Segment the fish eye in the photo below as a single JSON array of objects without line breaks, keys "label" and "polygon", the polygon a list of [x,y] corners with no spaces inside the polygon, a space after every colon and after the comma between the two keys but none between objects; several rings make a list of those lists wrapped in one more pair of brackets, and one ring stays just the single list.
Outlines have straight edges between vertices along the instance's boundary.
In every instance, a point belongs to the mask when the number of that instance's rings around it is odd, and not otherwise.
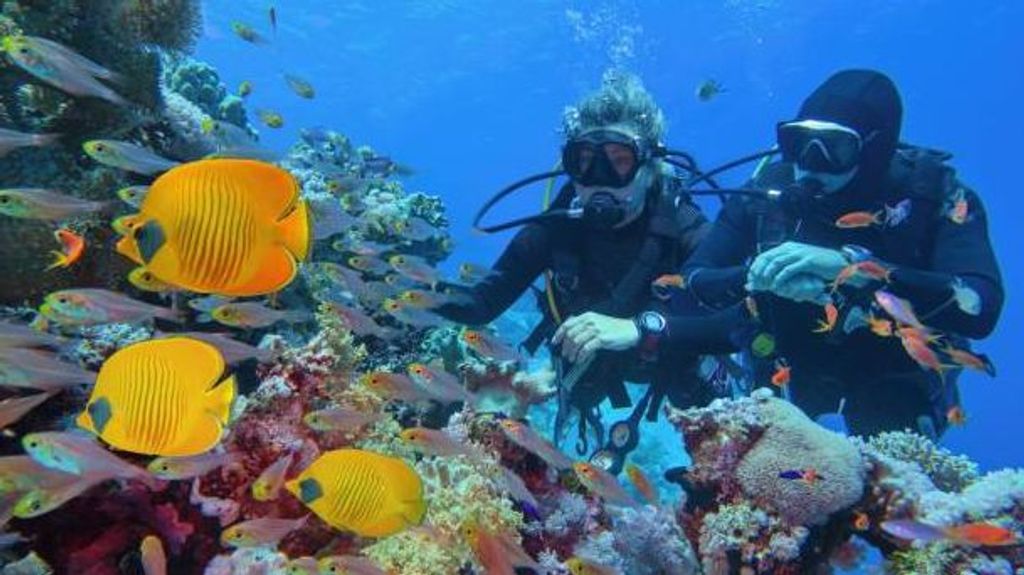
[{"label": "fish eye", "polygon": [[0,196],[0,203],[6,203],[10,202],[10,197],[8,196]]},{"label": "fish eye", "polygon": [[29,441],[26,445],[30,448],[34,448],[38,447],[38,442],[34,441]]},{"label": "fish eye", "polygon": [[67,297],[63,297],[63,296],[57,298],[57,302],[61,304],[65,304],[69,301]]}]

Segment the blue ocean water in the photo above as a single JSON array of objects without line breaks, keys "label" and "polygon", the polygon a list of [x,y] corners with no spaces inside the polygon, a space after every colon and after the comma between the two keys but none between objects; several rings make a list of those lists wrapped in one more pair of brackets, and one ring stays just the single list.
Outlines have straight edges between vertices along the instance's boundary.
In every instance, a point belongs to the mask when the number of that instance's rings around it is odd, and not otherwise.
[{"label": "blue ocean water", "polygon": [[[835,70],[848,67],[874,67],[892,75],[902,91],[905,109],[904,141],[953,151],[960,176],[979,192],[987,206],[993,238],[1007,285],[1007,303],[995,334],[977,346],[996,362],[1000,376],[994,380],[968,373],[960,381],[969,423],[946,434],[942,443],[977,460],[986,469],[1024,463],[1024,444],[1013,440],[1024,400],[1019,388],[1024,366],[1015,356],[1021,345],[1024,311],[1017,296],[1024,274],[1017,223],[1021,211],[1017,135],[1024,132],[1019,100],[1024,88],[1023,50],[1024,3],[1011,1],[875,0],[821,2],[764,0],[595,2],[466,0],[398,1],[248,0],[205,3],[206,30],[195,55],[213,64],[232,87],[247,79],[255,85],[248,109],[271,108],[284,115],[286,126],[278,132],[261,128],[262,141],[283,151],[305,126],[332,127],[417,170],[406,187],[439,195],[445,200],[458,248],[449,265],[466,260],[490,263],[511,235],[481,236],[470,231],[472,216],[490,194],[515,179],[548,169],[556,161],[562,138],[558,131],[563,108],[598,86],[603,70],[618,66],[639,74],[667,115],[669,144],[692,152],[706,168],[772,144],[774,122],[791,117],[808,92]],[[278,16],[277,39],[261,48],[240,41],[231,32],[231,21],[244,20],[272,37],[266,10],[273,4]],[[502,206],[501,217],[531,213],[540,206],[541,188],[526,191]],[[317,99],[306,102],[290,92],[282,79],[283,72],[306,77],[316,85]],[[710,77],[722,83],[727,91],[706,104],[694,98],[696,85]],[[739,182],[747,172],[740,170],[724,181]]]}]

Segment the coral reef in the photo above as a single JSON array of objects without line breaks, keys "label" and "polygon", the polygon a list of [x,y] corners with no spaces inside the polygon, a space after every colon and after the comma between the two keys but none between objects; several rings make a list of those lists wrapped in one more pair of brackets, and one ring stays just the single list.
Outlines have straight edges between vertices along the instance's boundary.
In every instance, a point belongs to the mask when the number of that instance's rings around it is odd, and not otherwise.
[{"label": "coral reef", "polygon": [[165,92],[175,93],[191,103],[207,116],[214,119],[222,120],[243,128],[249,128],[243,99],[229,93],[215,69],[210,65],[182,54],[164,55],[162,79],[161,84]]},{"label": "coral reef", "polygon": [[[6,127],[31,132],[50,132],[62,134],[56,146],[15,150],[0,162],[0,180],[4,187],[39,187],[59,190],[85,198],[110,201],[116,189],[138,181],[133,177],[83,159],[81,144],[87,139],[108,138],[129,140],[173,157],[180,150],[168,145],[173,132],[164,118],[165,103],[161,89],[161,51],[186,49],[193,44],[202,26],[199,0],[96,1],[68,0],[56,2],[5,2],[0,9],[0,29],[6,34],[25,34],[41,36],[60,43],[116,72],[121,78],[115,90],[131,104],[121,107],[100,99],[74,97],[39,81],[12,65],[0,68],[0,117]],[[44,271],[49,259],[40,257],[56,247],[49,224],[5,218],[0,229],[0,259],[7,268],[39,279],[28,283],[18,274],[0,274],[0,303],[17,305],[36,300],[43,294],[68,287],[85,285],[122,286],[130,265],[111,250],[87,249],[82,260],[69,270]],[[107,224],[92,216],[74,222],[74,229],[85,237],[88,246],[105,246],[114,237]]]},{"label": "coral reef", "polygon": [[955,455],[940,447],[924,436],[908,431],[902,432],[884,432],[868,439],[867,447],[875,453],[883,455],[899,460],[917,463],[939,489],[946,491],[960,491],[978,478],[978,467],[964,455]]}]

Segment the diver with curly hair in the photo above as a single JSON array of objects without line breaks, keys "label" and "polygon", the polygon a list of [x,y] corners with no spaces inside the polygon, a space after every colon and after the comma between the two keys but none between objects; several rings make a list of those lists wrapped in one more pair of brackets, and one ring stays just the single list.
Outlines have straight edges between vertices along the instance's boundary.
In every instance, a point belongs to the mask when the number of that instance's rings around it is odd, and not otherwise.
[{"label": "diver with curly hair", "polygon": [[[502,313],[543,274],[549,289],[540,299],[545,318],[523,345],[531,354],[545,341],[561,346],[559,406],[555,437],[559,437],[571,409],[579,414],[577,450],[581,456],[588,450],[588,424],[602,444],[604,431],[597,406],[607,397],[616,408],[631,405],[624,381],[653,383],[625,427],[611,429],[609,444],[592,458],[617,474],[627,451],[635,447],[637,425],[643,414],[655,419],[662,396],[670,390],[669,399],[682,406],[707,400],[690,380],[696,378],[696,358],[657,353],[656,346],[635,350],[628,330],[649,322],[653,334],[665,317],[655,311],[659,301],[651,296],[650,283],[660,276],[673,273],[693,253],[710,224],[691,200],[661,140],[665,132],[662,113],[636,76],[614,73],[606,76],[603,87],[566,111],[562,168],[569,179],[543,215],[527,223],[514,237],[493,266],[493,272],[466,292],[469,297],[435,310],[450,320],[471,325],[486,324]],[[584,349],[554,335],[559,326],[566,329],[626,335],[605,341],[605,352],[580,363]],[[529,178],[525,184],[544,178]]]}]

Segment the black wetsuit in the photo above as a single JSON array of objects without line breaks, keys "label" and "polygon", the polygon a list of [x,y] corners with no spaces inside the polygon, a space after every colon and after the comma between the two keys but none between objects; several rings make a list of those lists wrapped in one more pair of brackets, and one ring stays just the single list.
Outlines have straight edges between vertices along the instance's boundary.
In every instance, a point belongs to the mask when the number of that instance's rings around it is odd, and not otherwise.
[{"label": "black wetsuit", "polygon": [[[594,229],[579,220],[567,219],[529,224],[517,233],[493,266],[494,272],[469,290],[467,303],[440,307],[437,312],[452,321],[472,325],[488,323],[502,313],[547,269],[554,272],[555,293],[562,319],[590,310],[618,317],[631,317],[645,309],[657,309],[659,303],[652,298],[649,283],[661,275],[677,273],[680,265],[691,255],[710,225],[697,208],[684,197],[677,207],[678,238],[663,250],[658,262],[643,278],[639,289],[621,305],[613,304],[609,298],[620,282],[633,268],[649,234],[653,208],[661,194],[651,192],[644,213],[637,220],[620,229],[606,230]],[[599,382],[588,376],[592,392],[583,402],[583,408],[589,408],[610,394],[612,402],[618,406],[629,400],[622,395],[621,381],[625,374],[619,370],[609,381]],[[564,186],[551,209],[566,208],[573,195],[571,186]],[[620,359],[617,364],[627,370],[639,361],[633,352],[615,352]],[[654,368],[672,372],[670,361],[676,360],[667,356]],[[542,331],[545,338],[553,334],[554,326],[547,317],[547,329]],[[660,189],[660,183],[656,183],[654,189]]]},{"label": "black wetsuit", "polygon": [[[722,353],[747,348],[758,332],[774,335],[776,352],[760,363],[757,385],[768,382],[773,360],[785,359],[791,367],[790,398],[811,416],[835,411],[842,397],[851,430],[856,434],[916,427],[920,415],[930,416],[938,433],[944,430],[946,410],[956,398],[955,377],[948,373],[945,383],[936,373],[923,370],[908,356],[897,337],[882,338],[863,327],[846,333],[847,314],[856,307],[870,311],[874,292],[881,288],[909,301],[924,323],[953,337],[979,339],[992,332],[1002,307],[1003,291],[998,266],[988,238],[986,215],[978,196],[955,180],[952,170],[929,154],[909,149],[895,153],[900,111],[895,88],[872,72],[853,71],[836,75],[805,102],[800,117],[834,121],[879,135],[866,150],[860,173],[848,188],[828,196],[787,205],[735,196],[723,209],[708,236],[683,269],[688,281],[683,304],[714,311],[702,316],[690,314],[669,317],[669,336],[662,344],[701,353]],[[841,287],[835,297],[841,313],[832,333],[813,333],[824,313],[821,305],[795,302],[762,292],[755,296],[760,320],[753,319],[743,300],[748,265],[757,254],[785,241],[794,241],[836,249],[850,244],[868,248],[878,262],[891,269],[891,283]],[[836,228],[837,217],[855,211],[876,211],[901,205],[909,209],[903,222],[852,229]],[[779,163],[769,166],[750,187],[784,189],[793,182],[793,165]],[[952,287],[956,277],[980,296],[981,312],[970,316],[955,304]],[[959,193],[968,203],[968,220],[957,224],[947,215]]]}]

